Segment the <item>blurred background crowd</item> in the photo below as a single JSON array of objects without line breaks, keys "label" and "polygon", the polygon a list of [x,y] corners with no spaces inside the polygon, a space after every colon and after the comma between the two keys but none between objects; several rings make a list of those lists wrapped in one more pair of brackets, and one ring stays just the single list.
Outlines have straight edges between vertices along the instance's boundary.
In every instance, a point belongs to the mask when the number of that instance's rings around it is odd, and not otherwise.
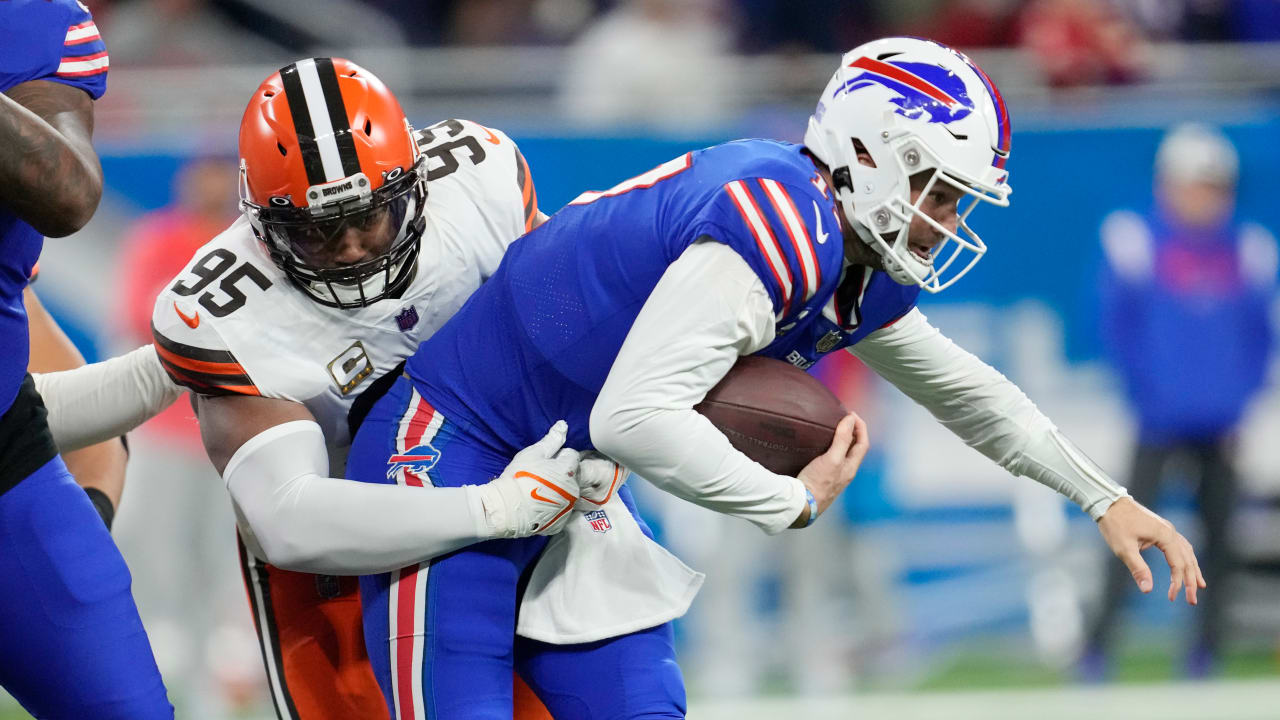
[{"label": "blurred background crowd", "polygon": [[[1273,677],[1280,666],[1280,399],[1272,344],[1280,205],[1270,193],[1280,147],[1280,0],[306,0],[88,0],[112,57],[108,94],[97,104],[97,142],[108,188],[98,215],[76,239],[47,243],[37,291],[92,361],[147,342],[152,298],[198,248],[236,217],[236,132],[245,101],[263,77],[298,56],[347,56],[385,79],[417,126],[460,116],[506,130],[528,158],[544,212],[552,212],[584,189],[602,189],[690,149],[745,136],[797,141],[840,52],[883,34],[922,35],[968,51],[1002,90],[1013,120],[1012,208],[974,215],[991,251],[963,282],[921,305],[942,331],[1010,376],[1101,465],[1187,532],[1212,576],[1203,607],[1187,610],[1152,596],[1136,602],[1087,517],[1042,486],[1008,477],[843,353],[816,371],[872,427],[874,450],[841,505],[812,529],[775,539],[637,484],[647,515],[670,548],[709,577],[678,637],[693,704],[766,696],[810,698],[961,688],[1056,687],[1072,683]],[[139,431],[115,534],[134,574],[137,601],[182,717],[254,716],[265,711],[261,664],[233,552],[233,522],[221,482],[205,460],[189,406],[182,402]],[[1222,712],[1199,717],[1261,717],[1257,686],[1196,685]],[[1053,699],[1037,704],[1040,717],[1057,717]],[[1183,697],[1165,718],[1198,706]],[[1004,717],[998,702],[974,716]]]}]

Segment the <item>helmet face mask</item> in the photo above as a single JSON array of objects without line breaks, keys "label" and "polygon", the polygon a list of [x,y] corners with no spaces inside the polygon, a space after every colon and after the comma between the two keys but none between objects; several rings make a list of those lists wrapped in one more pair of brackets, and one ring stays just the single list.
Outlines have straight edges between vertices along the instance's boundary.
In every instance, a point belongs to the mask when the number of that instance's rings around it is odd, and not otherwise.
[{"label": "helmet face mask", "polygon": [[401,291],[414,277],[425,220],[423,213],[426,197],[425,163],[397,101],[378,79],[352,63],[339,59],[320,58],[291,64],[264,82],[250,103],[241,126],[241,208],[271,258],[300,290],[319,304],[346,309],[360,308]]},{"label": "helmet face mask", "polygon": [[[1009,150],[1009,122],[1001,97],[983,73],[964,56],[938,43],[914,38],[887,38],[863,45],[846,54],[823,94],[804,138],[807,148],[832,171],[834,195],[858,237],[880,256],[885,270],[896,282],[936,293],[950,286],[977,263],[987,246],[969,224],[969,216],[980,202],[1007,207],[1011,190],[1005,165]],[[954,232],[921,209],[926,198],[939,182],[962,193]],[[912,220],[919,219],[942,239],[925,259],[909,247]],[[922,189],[913,202],[911,178],[926,172]]]}]

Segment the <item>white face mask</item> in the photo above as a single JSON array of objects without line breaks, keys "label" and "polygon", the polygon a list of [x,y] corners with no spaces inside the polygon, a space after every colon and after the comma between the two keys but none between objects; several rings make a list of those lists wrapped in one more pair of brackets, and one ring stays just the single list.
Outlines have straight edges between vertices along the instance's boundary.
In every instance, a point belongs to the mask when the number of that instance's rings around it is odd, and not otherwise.
[{"label": "white face mask", "polygon": [[[908,142],[894,156],[902,164],[902,176],[909,177],[908,172],[933,172],[912,203],[908,184],[904,192],[896,193],[880,203],[863,208],[853,208],[853,226],[863,240],[882,257],[885,271],[896,282],[903,285],[916,285],[931,293],[937,293],[952,285],[974,267],[988,249],[983,240],[968,224],[968,217],[981,202],[1001,207],[1008,207],[1011,188],[1005,183],[994,185],[974,179],[958,178],[938,167],[937,161],[920,143]],[[921,209],[926,200],[940,183],[962,194],[959,202],[956,230],[952,230]],[[910,234],[912,221],[920,218],[942,238],[924,256],[912,248]]]}]

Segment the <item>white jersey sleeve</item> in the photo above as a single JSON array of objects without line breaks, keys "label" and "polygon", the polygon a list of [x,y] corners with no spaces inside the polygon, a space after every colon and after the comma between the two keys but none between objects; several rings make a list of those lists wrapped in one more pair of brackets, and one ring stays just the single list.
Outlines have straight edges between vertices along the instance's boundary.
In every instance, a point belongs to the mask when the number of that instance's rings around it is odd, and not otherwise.
[{"label": "white jersey sleeve", "polygon": [[805,506],[805,487],[799,479],[773,473],[731,446],[724,434],[693,408],[742,356],[758,351],[774,339],[773,305],[761,280],[740,255],[723,243],[704,242],[691,245],[664,273],[631,327],[589,416],[591,437],[597,448],[651,483],[679,497],[720,512],[748,520],[770,534],[779,533],[795,521]]},{"label": "white jersey sleeve", "polygon": [[913,309],[898,322],[874,332],[848,350],[931,413],[963,441],[1015,475],[1028,477],[1053,489],[1072,500],[1097,521],[1114,501],[1128,494],[1066,437],[1013,382],[972,354],[959,347],[930,324],[918,308]]}]

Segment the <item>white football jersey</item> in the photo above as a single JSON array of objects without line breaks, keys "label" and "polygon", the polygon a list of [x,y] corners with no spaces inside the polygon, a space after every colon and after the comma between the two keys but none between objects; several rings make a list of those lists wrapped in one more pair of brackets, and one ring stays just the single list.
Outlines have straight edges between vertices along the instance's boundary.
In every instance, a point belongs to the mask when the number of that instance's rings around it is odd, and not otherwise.
[{"label": "white football jersey", "polygon": [[415,276],[398,298],[386,298],[360,309],[346,310],[320,305],[291,284],[289,277],[274,263],[243,217],[195,253],[192,261],[157,298],[151,323],[158,355],[174,380],[202,395],[241,394],[289,400],[304,404],[320,424],[330,451],[332,468],[341,468],[351,439],[347,419],[354,399],[377,378],[391,371],[448,320],[498,265],[508,245],[529,229],[538,211],[529,169],[515,144],[506,135],[469,121],[449,120],[418,132],[420,149],[428,156],[424,230]]}]

